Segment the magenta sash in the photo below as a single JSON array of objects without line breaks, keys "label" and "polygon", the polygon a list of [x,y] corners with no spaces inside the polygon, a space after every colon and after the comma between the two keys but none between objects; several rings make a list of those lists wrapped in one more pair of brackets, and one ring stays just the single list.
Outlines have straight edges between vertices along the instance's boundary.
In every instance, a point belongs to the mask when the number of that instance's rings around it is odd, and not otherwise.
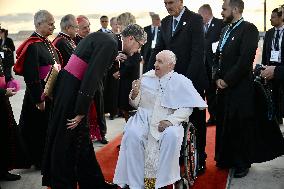
[{"label": "magenta sash", "polygon": [[15,88],[14,92],[15,90],[16,92],[20,90],[21,86],[20,81],[16,80],[17,79],[13,79],[7,83],[7,88]]},{"label": "magenta sash", "polygon": [[74,54],[72,54],[67,64],[64,68],[64,69],[74,76],[80,80],[82,80],[86,70],[88,66],[88,64],[84,61]]},{"label": "magenta sash", "polygon": [[39,69],[39,77],[41,80],[45,79],[51,68],[51,65],[48,65],[44,66],[40,66]]},{"label": "magenta sash", "polygon": [[6,87],[5,76],[0,76],[0,88],[5,89]]}]

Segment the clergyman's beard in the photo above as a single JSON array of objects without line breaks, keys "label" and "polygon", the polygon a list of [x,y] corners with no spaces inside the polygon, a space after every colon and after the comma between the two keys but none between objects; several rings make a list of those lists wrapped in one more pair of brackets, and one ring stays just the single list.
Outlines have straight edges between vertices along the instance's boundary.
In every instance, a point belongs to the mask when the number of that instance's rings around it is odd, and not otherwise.
[{"label": "clergyman's beard", "polygon": [[232,13],[223,21],[227,24],[232,23],[232,22],[234,18]]}]

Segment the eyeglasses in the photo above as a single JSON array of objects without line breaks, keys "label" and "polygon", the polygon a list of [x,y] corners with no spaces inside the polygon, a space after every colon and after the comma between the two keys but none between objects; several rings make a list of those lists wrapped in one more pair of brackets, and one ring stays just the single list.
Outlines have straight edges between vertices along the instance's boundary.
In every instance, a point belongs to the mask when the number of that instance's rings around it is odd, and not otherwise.
[{"label": "eyeglasses", "polygon": [[133,36],[133,37],[135,40],[139,45],[139,50],[144,44],[139,42],[136,38],[136,37]]}]

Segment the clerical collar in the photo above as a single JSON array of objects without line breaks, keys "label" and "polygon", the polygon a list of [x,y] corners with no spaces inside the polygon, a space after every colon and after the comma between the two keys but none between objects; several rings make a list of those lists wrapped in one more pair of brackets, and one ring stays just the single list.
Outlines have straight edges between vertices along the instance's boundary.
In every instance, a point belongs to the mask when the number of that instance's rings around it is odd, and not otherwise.
[{"label": "clerical collar", "polygon": [[82,39],[85,37],[83,37],[79,34],[77,32],[76,37],[78,37]]},{"label": "clerical collar", "polygon": [[40,34],[36,31],[35,30],[35,34],[39,37],[45,40],[48,38],[46,37],[45,37]]},{"label": "clerical collar", "polygon": [[60,35],[69,39],[70,40],[73,38],[69,37],[71,36],[63,32],[59,32],[59,36]]},{"label": "clerical collar", "polygon": [[241,18],[233,23],[229,24],[230,28],[232,28],[238,23],[242,20],[244,20],[242,16]]},{"label": "clerical collar", "polygon": [[71,37],[71,36],[63,32],[59,32],[59,34],[58,35],[68,41],[73,49],[77,48],[76,47],[76,45],[74,41]]}]

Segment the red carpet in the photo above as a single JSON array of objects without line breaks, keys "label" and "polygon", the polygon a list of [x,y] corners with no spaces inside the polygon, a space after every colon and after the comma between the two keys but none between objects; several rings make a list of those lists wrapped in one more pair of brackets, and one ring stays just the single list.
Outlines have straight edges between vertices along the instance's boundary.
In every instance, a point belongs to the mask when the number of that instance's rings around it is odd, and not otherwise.
[{"label": "red carpet", "polygon": [[[228,174],[228,170],[221,170],[216,168],[214,159],[215,143],[215,126],[207,127],[207,140],[206,151],[208,155],[207,162],[207,168],[204,174],[198,177],[192,189],[225,189]],[[118,156],[118,151],[117,146],[120,142],[122,136],[120,135],[117,137],[108,144],[99,150],[96,154],[97,158],[102,169],[105,177],[107,181],[111,182],[113,178],[116,164]]]},{"label": "red carpet", "polygon": [[120,143],[122,136],[123,135],[120,135],[115,138],[116,139],[111,140],[108,144],[103,147],[96,152],[96,156],[99,163],[103,172],[105,178],[107,182],[112,182],[114,175],[116,164],[118,157],[119,150],[117,147]]},{"label": "red carpet", "polygon": [[198,177],[195,182],[195,183],[192,188],[195,189],[225,189],[227,180],[228,172],[228,170],[222,170],[218,169],[215,165],[214,157],[215,151],[215,126],[209,126],[211,127],[207,127],[207,137],[206,152],[208,156],[206,162],[207,169],[206,170],[204,174],[199,176]]}]

